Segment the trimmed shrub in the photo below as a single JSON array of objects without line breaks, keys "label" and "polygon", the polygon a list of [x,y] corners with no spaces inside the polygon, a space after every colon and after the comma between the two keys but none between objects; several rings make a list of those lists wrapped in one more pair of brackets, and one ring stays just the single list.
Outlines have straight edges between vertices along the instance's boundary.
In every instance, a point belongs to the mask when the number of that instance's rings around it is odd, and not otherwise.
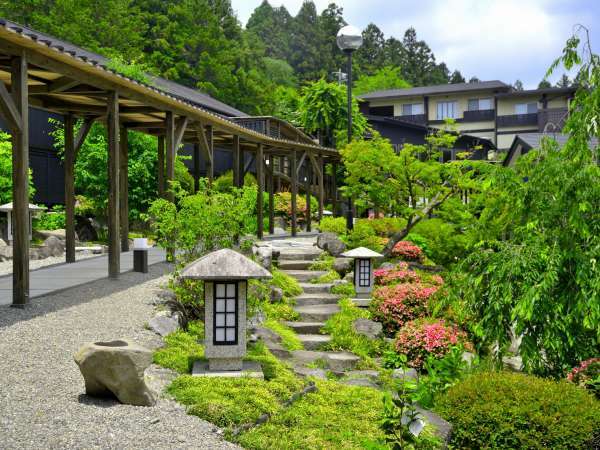
[{"label": "trimmed shrub", "polygon": [[393,334],[408,322],[425,316],[427,312],[428,300],[436,291],[437,287],[425,287],[420,284],[402,283],[390,286],[382,286],[376,289],[373,294],[373,299],[370,306],[372,314],[374,320],[381,322],[385,331],[389,336]]},{"label": "trimmed shrub", "polygon": [[65,229],[65,213],[60,211],[58,212],[42,212],[39,218],[33,220],[33,227],[38,230],[45,230],[49,231],[52,230]]},{"label": "trimmed shrub", "polygon": [[388,239],[377,235],[369,220],[360,220],[355,223],[353,230],[346,236],[345,241],[349,248],[365,247],[378,252],[382,250]]},{"label": "trimmed shrub", "polygon": [[401,262],[393,268],[387,269],[378,269],[374,271],[375,284],[381,285],[385,285],[401,283],[420,283],[421,279],[416,272],[408,269],[408,264]]},{"label": "trimmed shrub", "polygon": [[592,390],[596,396],[600,398],[600,358],[592,358],[582,362],[579,366],[575,367],[567,376],[567,380],[582,387]]},{"label": "trimmed shrub", "polygon": [[409,241],[399,241],[394,247],[391,252],[393,256],[399,257],[407,261],[421,261],[423,258],[423,253],[421,249],[413,243]]},{"label": "trimmed shrub", "polygon": [[342,217],[323,217],[318,226],[318,227],[321,232],[331,232],[335,233],[339,235],[344,235],[346,232],[346,219]]},{"label": "trimmed shrub", "polygon": [[457,327],[452,325],[448,325],[442,320],[434,321],[416,320],[407,323],[398,333],[396,338],[395,345],[396,351],[407,356],[409,366],[420,370],[423,369],[425,362],[430,355],[437,359],[441,358],[448,354],[453,346],[462,345],[468,350],[472,350],[472,346],[468,341],[465,333]]},{"label": "trimmed shrub", "polygon": [[533,449],[591,449],[586,443],[600,427],[600,403],[584,390],[564,381],[559,382],[511,372],[479,372],[456,384],[438,399],[436,409],[444,418],[453,424],[451,445],[456,448]]}]

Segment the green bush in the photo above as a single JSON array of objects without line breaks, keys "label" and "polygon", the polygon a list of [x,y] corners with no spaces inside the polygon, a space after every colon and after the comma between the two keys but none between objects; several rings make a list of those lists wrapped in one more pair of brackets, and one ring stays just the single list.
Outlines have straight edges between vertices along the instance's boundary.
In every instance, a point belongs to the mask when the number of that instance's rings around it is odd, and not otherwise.
[{"label": "green bush", "polygon": [[[234,171],[230,170],[225,172],[213,181],[213,189],[218,192],[225,193],[233,193],[233,172]],[[248,173],[244,176],[244,186],[249,186],[257,184],[256,179],[252,174]]]},{"label": "green bush", "polygon": [[50,230],[65,229],[65,212],[42,212],[38,219],[34,219],[33,223],[33,227],[38,230]]},{"label": "green bush", "polygon": [[328,272],[311,280],[310,282],[314,284],[328,283],[332,283],[333,281],[338,280],[340,279],[340,275],[336,271],[332,270],[329,270]]},{"label": "green bush", "polygon": [[416,225],[405,239],[411,241],[420,246],[429,258],[439,264],[445,265],[449,265],[466,256],[470,240],[458,229],[455,226],[440,219],[435,218],[422,221]]},{"label": "green bush", "polygon": [[[11,138],[9,134],[0,131],[0,204],[4,204],[12,201],[12,149]],[[29,193],[31,199],[35,191],[32,180],[32,173],[30,168],[29,173]]]},{"label": "green bush", "polygon": [[564,381],[558,382],[517,373],[501,372],[480,372],[469,377],[450,388],[437,402],[436,410],[447,420],[453,424],[452,440],[451,444],[459,448],[532,449],[583,449],[588,448],[585,443],[600,429],[600,403],[584,390]]},{"label": "green bush", "polygon": [[333,294],[339,295],[343,298],[352,298],[356,296],[356,292],[352,283],[345,282],[347,283],[341,283],[334,286],[329,291]]},{"label": "green bush", "polygon": [[344,239],[349,248],[366,247],[378,252],[382,250],[386,242],[386,238],[378,236],[370,221],[366,219],[361,219],[356,222],[352,231]]},{"label": "green bush", "polygon": [[328,271],[333,269],[335,259],[336,258],[323,251],[319,256],[309,267],[309,270]]},{"label": "green bush", "polygon": [[335,233],[339,235],[344,235],[346,232],[346,219],[342,217],[323,217],[318,226],[318,227],[321,232],[331,232]]},{"label": "green bush", "polygon": [[273,277],[271,281],[273,285],[282,289],[284,296],[288,298],[292,298],[302,294],[303,291],[298,281],[294,278],[275,268],[272,271],[272,275]]},{"label": "green bush", "polygon": [[290,328],[284,325],[276,320],[269,318],[262,325],[276,333],[282,338],[282,344],[288,351],[301,350],[304,348],[302,343],[295,332]]}]

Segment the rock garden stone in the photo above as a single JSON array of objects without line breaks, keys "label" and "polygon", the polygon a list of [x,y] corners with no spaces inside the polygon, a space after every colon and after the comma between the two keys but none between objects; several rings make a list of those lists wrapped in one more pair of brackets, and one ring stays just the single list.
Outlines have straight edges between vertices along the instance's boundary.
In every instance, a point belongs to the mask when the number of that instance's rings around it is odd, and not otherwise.
[{"label": "rock garden stone", "polygon": [[333,265],[333,269],[337,272],[342,276],[343,276],[352,269],[353,265],[353,259],[351,258],[337,257],[339,258],[335,258]]},{"label": "rock garden stone", "polygon": [[426,421],[430,424],[436,429],[435,434],[444,441],[448,442],[451,436],[452,425],[441,417],[433,412],[422,408],[416,405],[416,409],[418,413],[425,417]]},{"label": "rock garden stone", "polygon": [[55,236],[49,236],[44,242],[43,246],[47,248],[50,256],[61,256],[65,250],[65,246],[64,242]]},{"label": "rock garden stone", "polygon": [[368,387],[378,389],[379,387],[375,382],[368,378],[349,378],[351,379],[346,379],[341,381],[341,383],[346,385],[355,386]]},{"label": "rock garden stone", "polygon": [[152,362],[152,351],[127,340],[123,339],[114,341],[90,343],[84,346],[75,354],[74,358],[85,380],[86,393],[91,396],[106,397],[112,394],[122,403],[140,406],[153,406],[156,402],[155,394],[147,387],[144,376],[144,371]]},{"label": "rock garden stone", "polygon": [[[55,230],[35,230],[33,233],[34,237],[41,239],[46,239],[51,236],[55,236],[61,240],[66,240],[66,233],[65,229],[59,229]],[[76,238],[77,240],[77,235]]]},{"label": "rock garden stone", "polygon": [[393,269],[395,268],[395,264],[388,262],[383,262],[379,267],[379,269],[384,269],[388,270],[389,269]]},{"label": "rock garden stone", "polygon": [[317,246],[322,249],[328,252],[333,256],[338,256],[343,253],[346,247],[345,245],[339,238],[335,233],[327,232],[325,233],[319,233],[317,240]]},{"label": "rock garden stone", "polygon": [[168,311],[160,311],[150,320],[148,324],[151,330],[161,336],[165,336],[174,332],[179,328],[179,315],[176,313],[172,314]]},{"label": "rock garden stone", "polygon": [[266,269],[270,269],[272,261],[273,256],[272,247],[266,247],[260,246],[262,247],[253,247],[253,252],[257,257],[261,265]]},{"label": "rock garden stone", "polygon": [[365,336],[372,340],[379,338],[382,334],[382,324],[368,319],[363,318],[359,318],[353,322],[352,328],[357,334]]},{"label": "rock garden stone", "polygon": [[98,234],[96,230],[92,224],[90,219],[85,217],[80,216],[76,216],[76,225],[75,227],[76,233],[80,241],[85,242],[94,241],[98,241]]},{"label": "rock garden stone", "polygon": [[299,367],[295,367],[294,372],[298,375],[304,377],[313,377],[318,379],[327,380],[327,373],[324,369],[316,368]]},{"label": "rock garden stone", "polygon": [[282,339],[279,335],[270,329],[262,327],[256,327],[253,332],[258,338],[262,340],[266,343],[271,342],[277,343],[281,343]]},{"label": "rock garden stone", "polygon": [[338,352],[334,353],[326,353],[324,357],[327,367],[331,370],[335,372],[344,372],[353,369],[360,360],[360,358],[353,354],[348,352]]},{"label": "rock garden stone", "polygon": [[281,217],[275,217],[274,220],[274,227],[277,228],[285,230],[287,227],[287,223],[285,218]]},{"label": "rock garden stone", "polygon": [[276,303],[280,302],[283,298],[283,291],[281,288],[273,286],[271,289],[271,301],[272,303]]},{"label": "rock garden stone", "polygon": [[292,357],[292,353],[280,344],[272,341],[265,341],[265,345],[274,356],[280,359],[287,359]]},{"label": "rock garden stone", "polygon": [[392,376],[393,378],[400,379],[404,381],[417,381],[419,377],[418,373],[414,368],[410,368],[404,369],[400,368],[398,369],[394,369]]},{"label": "rock garden stone", "polygon": [[8,245],[4,240],[0,238],[0,248],[5,247]]},{"label": "rock garden stone", "polygon": [[343,279],[345,281],[349,283],[353,283],[354,279],[354,273],[355,272],[351,271],[347,273],[346,274]]},{"label": "rock garden stone", "polygon": [[470,352],[463,352],[462,356],[462,360],[466,362],[470,365],[471,365],[475,357],[476,356],[472,353]]}]

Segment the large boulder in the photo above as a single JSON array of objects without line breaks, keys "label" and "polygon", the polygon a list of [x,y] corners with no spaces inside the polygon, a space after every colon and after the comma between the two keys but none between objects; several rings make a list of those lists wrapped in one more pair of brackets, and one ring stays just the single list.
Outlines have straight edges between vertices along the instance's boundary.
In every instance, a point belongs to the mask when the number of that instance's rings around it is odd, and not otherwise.
[{"label": "large boulder", "polygon": [[44,241],[43,246],[47,248],[47,252],[48,252],[50,256],[61,256],[65,250],[65,246],[64,241],[60,240],[57,236],[50,236]]},{"label": "large boulder", "polygon": [[12,246],[0,246],[0,261],[8,260],[12,259],[13,255],[13,250]]},{"label": "large boulder", "polygon": [[352,325],[353,329],[357,334],[365,336],[370,339],[375,339],[379,338],[382,334],[382,324],[368,319],[363,318],[359,318],[354,321]]},{"label": "large boulder", "polygon": [[333,269],[341,275],[339,276],[344,276],[347,272],[351,271],[353,267],[353,260],[354,259],[350,258],[339,257],[334,259],[333,265]]},{"label": "large boulder", "polygon": [[[36,238],[44,240],[50,236],[54,236],[60,239],[61,240],[66,240],[66,230],[64,229],[58,229],[54,230],[34,230],[33,235]],[[77,240],[77,235],[76,238]]]},{"label": "large boulder", "polygon": [[321,249],[326,251],[332,255],[337,257],[341,255],[345,250],[346,246],[339,238],[335,233],[326,232],[324,233],[320,233],[317,238],[317,246]]},{"label": "large boulder", "polygon": [[161,336],[165,336],[170,334],[176,331],[179,327],[179,314],[177,313],[172,314],[170,311],[159,311],[148,323],[149,328],[156,333]]},{"label": "large boulder", "polygon": [[104,397],[114,395],[121,403],[140,406],[153,406],[156,402],[156,396],[147,386],[144,377],[144,371],[152,362],[152,351],[127,340],[122,339],[113,341],[92,343],[84,345],[74,356],[75,362],[79,367],[85,381],[86,393],[91,396]]},{"label": "large boulder", "polygon": [[263,246],[255,247],[257,246],[253,247],[253,252],[256,256],[259,262],[265,269],[270,270],[272,262],[273,256],[273,251],[271,247]]},{"label": "large boulder", "polygon": [[98,234],[96,229],[93,225],[91,219],[84,217],[80,216],[76,216],[76,225],[75,227],[78,238],[81,242],[98,241]]}]

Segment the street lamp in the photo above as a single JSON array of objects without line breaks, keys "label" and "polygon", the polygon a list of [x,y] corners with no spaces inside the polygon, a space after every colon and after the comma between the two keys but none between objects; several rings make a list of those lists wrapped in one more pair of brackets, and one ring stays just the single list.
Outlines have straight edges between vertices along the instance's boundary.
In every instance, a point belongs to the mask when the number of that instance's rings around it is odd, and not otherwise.
[{"label": "street lamp", "polygon": [[[352,142],[352,53],[362,45],[363,41],[362,34],[355,26],[347,25],[339,30],[337,36],[337,45],[347,56],[347,98],[348,104],[347,133],[348,143]],[[353,229],[352,202],[350,197],[348,197],[348,209],[346,218],[347,222],[346,226],[348,230]]]}]

